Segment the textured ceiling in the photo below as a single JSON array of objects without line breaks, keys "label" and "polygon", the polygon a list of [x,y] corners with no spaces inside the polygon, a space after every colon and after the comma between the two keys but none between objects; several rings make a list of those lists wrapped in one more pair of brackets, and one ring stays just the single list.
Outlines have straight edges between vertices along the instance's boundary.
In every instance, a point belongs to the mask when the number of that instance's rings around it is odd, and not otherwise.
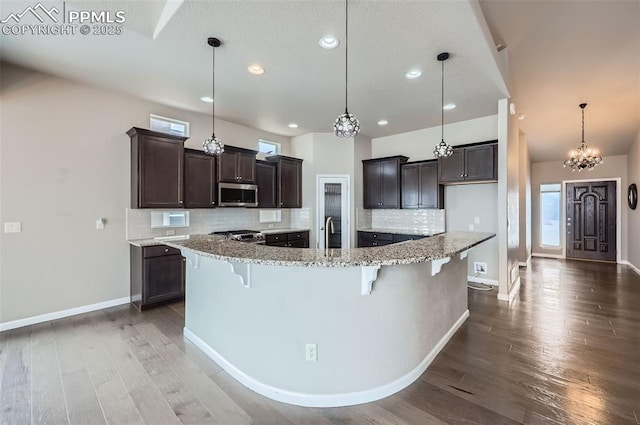
[{"label": "textured ceiling", "polygon": [[[311,132],[331,131],[334,119],[344,111],[344,1],[245,1],[185,1],[154,40],[153,35],[166,1],[73,1],[67,1],[67,7],[78,9],[124,10],[128,16],[121,36],[2,36],[0,53],[3,60],[73,79],[95,84],[177,107],[209,113],[211,106],[198,99],[211,94],[211,49],[206,43],[206,37],[216,36],[225,43],[216,52],[216,117],[290,136]],[[349,75],[349,110],[360,119],[364,135],[375,137],[438,125],[440,121],[440,65],[435,58],[439,52],[449,51],[453,57],[446,63],[446,102],[455,102],[459,107],[445,113],[445,121],[452,122],[496,114],[498,99],[509,96],[496,60],[496,52],[476,1],[377,1],[351,0],[350,4]],[[324,34],[334,34],[342,40],[336,50],[321,50],[318,41]],[[2,13],[23,9],[26,2],[2,0]],[[259,77],[248,74],[247,66],[259,62],[267,72]],[[411,81],[404,78],[405,72],[414,67],[422,69],[423,77]],[[389,126],[379,127],[375,122],[387,118]],[[295,131],[286,127],[291,121],[300,125]],[[42,1],[46,5],[57,5],[62,2]]]}]

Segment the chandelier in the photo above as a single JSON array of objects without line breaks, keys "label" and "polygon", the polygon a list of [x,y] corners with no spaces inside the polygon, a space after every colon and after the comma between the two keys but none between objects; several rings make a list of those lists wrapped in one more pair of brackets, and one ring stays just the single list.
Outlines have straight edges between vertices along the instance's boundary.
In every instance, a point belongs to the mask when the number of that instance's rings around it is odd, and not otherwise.
[{"label": "chandelier", "polygon": [[590,171],[598,165],[603,162],[603,158],[587,146],[584,139],[584,110],[587,105],[585,102],[579,105],[582,111],[582,141],[577,151],[571,151],[569,159],[565,160],[562,167],[570,167],[572,172],[576,171],[580,172],[584,170]]},{"label": "chandelier", "polygon": [[348,112],[348,0],[345,0],[345,112],[336,118],[334,125],[334,133],[337,137],[344,138],[349,138],[354,137],[360,132],[360,125],[358,119],[352,114]]},{"label": "chandelier", "polygon": [[212,135],[203,142],[203,149],[206,154],[213,155],[221,155],[224,151],[224,145],[222,141],[215,136],[215,100],[216,102],[215,93],[215,49],[221,45],[221,41],[219,39],[212,37],[208,37],[207,42],[213,49],[212,72],[212,80],[213,84],[212,95],[213,102],[212,103]]},{"label": "chandelier", "polygon": [[453,153],[453,147],[444,141],[444,61],[449,58],[449,53],[444,52],[437,55],[437,60],[441,62],[442,66],[441,79],[441,142],[433,148],[433,154],[435,158],[445,158],[450,157]]}]

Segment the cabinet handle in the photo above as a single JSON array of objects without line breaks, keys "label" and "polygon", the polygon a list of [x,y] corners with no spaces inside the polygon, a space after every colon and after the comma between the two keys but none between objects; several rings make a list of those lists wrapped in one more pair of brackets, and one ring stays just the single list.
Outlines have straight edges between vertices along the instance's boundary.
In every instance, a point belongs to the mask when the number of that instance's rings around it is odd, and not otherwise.
[{"label": "cabinet handle", "polygon": [[210,203],[213,205],[215,205],[215,202],[213,201]]},{"label": "cabinet handle", "polygon": [[372,238],[373,236],[373,238],[377,238],[377,234],[373,234]]},{"label": "cabinet handle", "polygon": [[169,250],[167,247],[164,251],[165,253],[169,251]]},{"label": "cabinet handle", "polygon": [[280,202],[280,205],[283,206],[283,202]]},{"label": "cabinet handle", "polygon": [[464,174],[461,174],[460,177],[463,178],[464,176]]},{"label": "cabinet handle", "polygon": [[178,202],[181,204],[184,202],[181,200]]},{"label": "cabinet handle", "polygon": [[372,246],[376,246],[379,244],[377,242],[373,242],[372,245]]}]

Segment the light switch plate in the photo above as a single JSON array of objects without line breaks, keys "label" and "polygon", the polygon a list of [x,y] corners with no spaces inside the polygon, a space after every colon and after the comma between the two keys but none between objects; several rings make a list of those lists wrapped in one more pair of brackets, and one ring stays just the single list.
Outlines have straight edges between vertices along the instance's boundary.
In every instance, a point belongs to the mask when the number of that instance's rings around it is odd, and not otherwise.
[{"label": "light switch plate", "polygon": [[474,223],[477,224],[481,223],[480,222],[480,217],[475,217],[474,219]]},{"label": "light switch plate", "polygon": [[21,231],[21,222],[5,222],[4,225],[4,233],[20,233]]}]

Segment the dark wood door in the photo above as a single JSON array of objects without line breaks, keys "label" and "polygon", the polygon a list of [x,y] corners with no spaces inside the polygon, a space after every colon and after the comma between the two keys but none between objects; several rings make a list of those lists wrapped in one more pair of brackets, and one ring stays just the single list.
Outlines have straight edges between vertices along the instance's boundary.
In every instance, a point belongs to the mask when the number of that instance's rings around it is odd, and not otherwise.
[{"label": "dark wood door", "polygon": [[401,189],[402,209],[415,209],[420,207],[420,182],[421,181],[420,174],[420,164],[403,164],[401,167]]},{"label": "dark wood door", "polygon": [[242,183],[255,183],[255,169],[256,161],[255,154],[241,152],[237,154],[238,181]]},{"label": "dark wood door", "polygon": [[302,208],[302,161],[297,159],[291,159],[281,158],[278,165],[279,181],[279,185],[280,207],[285,208]]},{"label": "dark wood door", "polygon": [[465,169],[465,155],[464,148],[458,148],[453,150],[452,156],[445,158],[439,158],[439,178],[440,182],[455,182],[464,181]]},{"label": "dark wood door", "polygon": [[434,209],[439,208],[443,208],[444,191],[438,180],[438,162],[434,160],[420,164],[420,170],[419,175],[420,181],[420,185],[419,208],[429,208]]},{"label": "dark wood door", "polygon": [[185,167],[185,207],[190,208],[211,208],[216,206],[216,197],[215,186],[216,174],[215,170],[216,166],[216,162],[214,157],[201,153],[185,151],[184,159]]},{"label": "dark wood door", "polygon": [[277,208],[277,183],[276,164],[266,161],[256,161],[256,183],[258,187],[258,207],[263,208]]},{"label": "dark wood door", "polygon": [[497,180],[497,145],[495,144],[486,145],[474,146],[465,148],[465,180],[470,181]]},{"label": "dark wood door", "polygon": [[182,145],[171,140],[150,136],[143,136],[140,140],[141,147],[140,154],[140,176],[141,182],[139,194],[140,198],[139,207],[143,208],[148,207],[164,208],[183,207],[183,161],[184,149]]},{"label": "dark wood door", "polygon": [[380,161],[380,169],[381,177],[380,181],[381,185],[380,195],[381,205],[379,208],[400,208],[400,179],[399,162],[395,158],[390,160]]},{"label": "dark wood door", "polygon": [[609,261],[616,261],[616,182],[610,181],[596,182],[572,183],[566,184],[567,232],[567,257],[570,258]]},{"label": "dark wood door", "polygon": [[363,162],[363,172],[364,182],[363,180],[364,196],[363,203],[365,208],[369,209],[376,208],[380,205],[380,164],[377,162]]},{"label": "dark wood door", "polygon": [[144,278],[143,301],[144,304],[158,302],[179,297],[184,295],[185,271],[185,263],[184,258],[180,255],[169,255],[149,258],[144,259]]}]

